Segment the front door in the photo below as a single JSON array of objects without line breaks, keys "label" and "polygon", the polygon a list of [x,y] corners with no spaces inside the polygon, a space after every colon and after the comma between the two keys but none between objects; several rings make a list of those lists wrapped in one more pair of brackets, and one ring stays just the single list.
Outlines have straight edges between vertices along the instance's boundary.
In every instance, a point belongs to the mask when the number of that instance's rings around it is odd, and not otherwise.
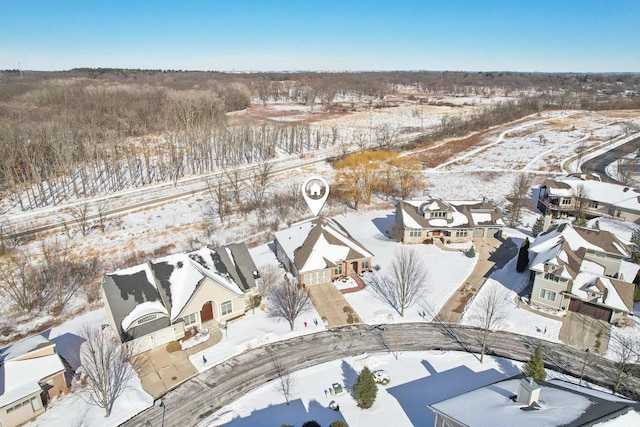
[{"label": "front door", "polygon": [[214,319],[213,318],[213,308],[212,303],[210,300],[203,305],[200,313],[201,317],[201,322],[203,322]]}]

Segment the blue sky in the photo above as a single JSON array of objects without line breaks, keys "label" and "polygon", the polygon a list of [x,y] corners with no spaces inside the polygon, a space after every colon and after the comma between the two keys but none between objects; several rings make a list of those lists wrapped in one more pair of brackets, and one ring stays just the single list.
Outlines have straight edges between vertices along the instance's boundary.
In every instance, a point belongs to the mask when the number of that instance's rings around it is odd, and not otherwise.
[{"label": "blue sky", "polygon": [[61,0],[0,0],[0,69],[62,70],[77,67],[99,67],[218,70],[432,70],[590,72],[640,72],[640,0],[425,0],[421,1],[331,0],[250,1],[246,0],[175,1]]}]

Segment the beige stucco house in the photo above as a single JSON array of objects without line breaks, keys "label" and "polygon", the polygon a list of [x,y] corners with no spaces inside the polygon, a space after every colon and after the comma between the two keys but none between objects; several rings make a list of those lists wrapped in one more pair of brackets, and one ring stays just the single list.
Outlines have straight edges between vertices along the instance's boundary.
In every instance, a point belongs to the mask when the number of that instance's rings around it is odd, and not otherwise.
[{"label": "beige stucco house", "polygon": [[373,254],[357,241],[335,220],[324,217],[318,217],[295,224],[289,228],[275,233],[275,250],[277,258],[290,273],[303,285],[312,285],[332,282],[335,278],[360,274],[371,269]]},{"label": "beige stucco house", "polygon": [[602,182],[597,176],[589,174],[573,174],[566,176],[559,176],[552,179],[547,179],[540,187],[538,194],[538,209],[542,212],[556,218],[575,215],[577,210],[581,210],[586,218],[601,217],[611,217],[631,222],[637,222],[640,218],[640,189],[612,183]]},{"label": "beige stucco house", "polygon": [[628,247],[610,232],[577,227],[565,223],[556,226],[538,236],[529,248],[531,261],[530,266],[532,285],[531,303],[539,306],[560,310],[570,310],[614,323],[620,321],[624,316],[632,314],[634,285],[628,281],[633,280],[638,269],[636,265],[624,261],[630,254]]},{"label": "beige stucco house", "polygon": [[252,295],[256,293],[257,269],[246,247],[241,243],[214,249],[205,248],[189,253],[172,255],[105,275],[103,279],[102,292],[108,319],[112,328],[122,340],[132,346],[135,353],[140,353],[170,342],[184,338],[187,332],[200,330],[205,322],[213,321],[217,323],[241,316],[250,307]]},{"label": "beige stucco house", "polygon": [[426,197],[417,199],[400,201],[396,206],[395,227],[401,241],[408,244],[427,243],[439,238],[447,242],[467,242],[475,238],[489,237],[499,234],[504,226],[500,209],[491,201],[487,199],[476,201],[447,201],[437,198]]},{"label": "beige stucco house", "polygon": [[63,363],[55,350],[55,344],[42,336],[38,335],[21,340],[10,346],[0,350],[0,427],[13,427],[24,423],[43,413],[50,400],[67,392],[67,385],[64,374],[65,370]]}]

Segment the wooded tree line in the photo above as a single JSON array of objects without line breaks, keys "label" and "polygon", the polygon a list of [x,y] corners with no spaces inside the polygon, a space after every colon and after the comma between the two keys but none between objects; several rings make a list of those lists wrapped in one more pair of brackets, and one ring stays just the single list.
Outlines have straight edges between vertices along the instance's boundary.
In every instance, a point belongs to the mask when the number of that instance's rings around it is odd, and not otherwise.
[{"label": "wooded tree line", "polygon": [[[99,70],[75,70],[65,73],[26,73],[25,79],[12,72],[0,72],[0,193],[24,209],[55,204],[65,199],[113,192],[132,185],[140,186],[155,182],[174,181],[184,176],[268,160],[279,151],[303,156],[305,151],[340,142],[337,129],[322,130],[303,124],[255,124],[227,125],[225,113],[247,107],[252,99],[265,102],[274,100],[316,104],[329,110],[337,95],[348,95],[352,99],[380,98],[401,90],[456,94],[474,89],[537,91],[543,95],[518,101],[497,103],[467,117],[445,117],[429,136],[429,140],[458,136],[515,119],[540,110],[556,108],[620,108],[638,106],[640,97],[604,96],[593,88],[599,87],[617,91],[638,86],[638,75],[557,75],[517,73],[422,73],[400,72],[378,73],[268,73],[242,74],[103,69]],[[381,127],[375,131],[376,142],[388,149],[398,137],[397,129]],[[368,138],[361,136],[355,143],[364,148]]]}]

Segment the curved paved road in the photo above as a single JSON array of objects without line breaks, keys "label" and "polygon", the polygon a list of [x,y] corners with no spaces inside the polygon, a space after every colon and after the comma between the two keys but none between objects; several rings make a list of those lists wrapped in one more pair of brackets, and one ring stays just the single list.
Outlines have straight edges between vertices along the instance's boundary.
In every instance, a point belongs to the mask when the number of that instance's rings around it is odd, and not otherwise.
[{"label": "curved paved road", "polygon": [[[361,353],[386,351],[385,343],[397,343],[392,350],[407,351],[434,350],[447,350],[479,351],[478,328],[453,324],[420,323],[383,325],[378,328],[367,325],[352,325],[294,338],[251,350],[234,357],[196,376],[163,397],[166,412],[164,426],[177,426],[196,425],[223,406],[232,402],[247,392],[275,378],[272,355],[277,355],[281,363],[288,365],[291,371],[302,369],[325,362]],[[489,352],[497,356],[522,361],[527,360],[540,340],[531,337],[504,332],[493,332]],[[579,377],[583,368],[585,353],[562,344],[550,342],[543,342],[545,364],[548,368]],[[595,355],[589,354],[583,377],[587,380],[605,386],[614,382],[615,366],[611,361]],[[126,426],[161,426],[163,411],[157,404],[122,425]],[[637,399],[640,395],[640,377],[629,377],[624,384],[621,390],[629,396]]]},{"label": "curved paved road", "polygon": [[602,181],[614,183],[621,185],[624,185],[618,181],[607,176],[606,169],[607,166],[616,160],[620,159],[631,153],[640,149],[640,137],[639,137],[612,149],[595,158],[586,161],[581,165],[581,169],[586,172],[591,172],[596,173],[601,176]]}]

